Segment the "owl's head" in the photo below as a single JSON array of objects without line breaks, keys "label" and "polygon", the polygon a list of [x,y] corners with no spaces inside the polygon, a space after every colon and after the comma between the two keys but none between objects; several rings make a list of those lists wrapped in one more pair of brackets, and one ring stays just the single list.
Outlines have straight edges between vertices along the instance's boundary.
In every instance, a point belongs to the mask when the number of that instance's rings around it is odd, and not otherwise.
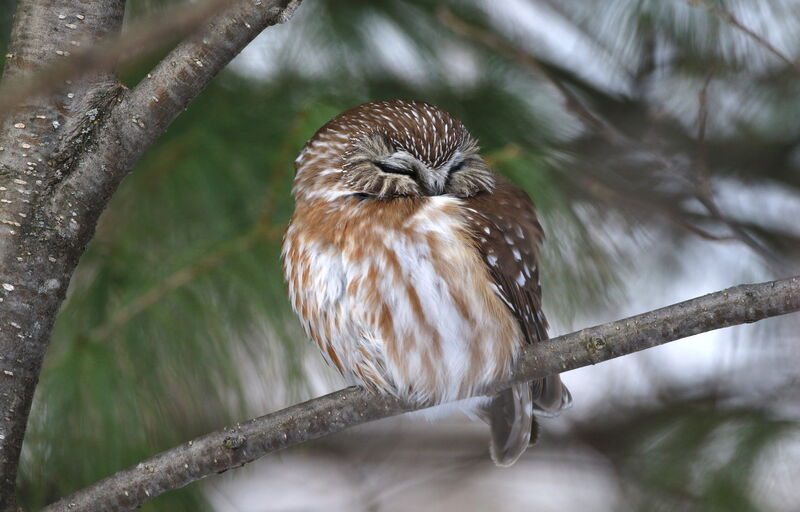
[{"label": "owl's head", "polygon": [[495,176],[480,156],[477,144],[460,121],[448,112],[427,103],[402,100],[390,100],[367,103],[346,111],[324,125],[307,144],[295,163],[297,171],[294,192],[297,199],[312,198],[334,199],[346,195],[383,199],[445,195],[469,197],[494,189]]}]

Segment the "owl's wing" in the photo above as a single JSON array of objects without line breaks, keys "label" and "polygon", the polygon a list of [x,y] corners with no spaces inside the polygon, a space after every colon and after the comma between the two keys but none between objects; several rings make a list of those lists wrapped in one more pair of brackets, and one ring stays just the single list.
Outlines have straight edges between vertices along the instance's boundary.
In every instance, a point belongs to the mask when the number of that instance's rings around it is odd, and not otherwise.
[{"label": "owl's wing", "polygon": [[[497,186],[493,193],[479,195],[465,200],[472,236],[501,298],[509,308],[517,320],[526,342],[531,343],[547,339],[547,323],[541,308],[541,289],[539,281],[538,250],[545,235],[536,217],[532,202],[525,192],[499,176]],[[571,398],[567,389],[562,385],[559,376],[555,376],[531,382],[534,405],[543,414],[553,414],[570,404]]]}]

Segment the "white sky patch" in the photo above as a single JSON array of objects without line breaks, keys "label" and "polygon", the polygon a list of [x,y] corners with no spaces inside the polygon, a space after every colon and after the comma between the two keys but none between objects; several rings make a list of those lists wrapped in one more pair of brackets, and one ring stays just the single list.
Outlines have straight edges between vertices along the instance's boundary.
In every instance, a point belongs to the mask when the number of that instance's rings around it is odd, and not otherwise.
[{"label": "white sky patch", "polygon": [[557,13],[540,3],[534,3],[521,0],[507,0],[502,3],[502,8],[498,9],[500,3],[492,0],[483,0],[484,10],[497,27],[534,55],[543,57],[557,63],[562,62],[566,64],[578,74],[607,91],[620,93],[627,90],[627,79],[622,68],[595,44]]},{"label": "white sky patch", "polygon": [[482,74],[481,64],[475,56],[474,53],[463,45],[458,44],[448,41],[444,41],[442,45],[436,50],[437,54],[436,57],[441,66],[443,77],[451,86],[457,89],[466,89],[475,85],[481,78]]},{"label": "white sky patch", "polygon": [[424,67],[420,65],[423,59],[405,33],[399,30],[395,24],[377,16],[371,16],[368,23],[363,24],[361,28],[373,43],[373,48],[381,63],[391,72],[397,76],[418,84],[424,82],[427,76]]},{"label": "white sky patch", "polygon": [[724,214],[737,220],[751,222],[756,225],[784,232],[796,237],[800,237],[800,195],[794,193],[790,190],[778,184],[743,185],[739,180],[718,180],[714,182],[715,196],[720,207]]}]

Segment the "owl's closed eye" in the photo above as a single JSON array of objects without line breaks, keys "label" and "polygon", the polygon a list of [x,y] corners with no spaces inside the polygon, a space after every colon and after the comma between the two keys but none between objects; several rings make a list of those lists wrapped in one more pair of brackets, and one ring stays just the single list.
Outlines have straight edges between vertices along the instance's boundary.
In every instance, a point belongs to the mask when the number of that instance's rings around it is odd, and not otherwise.
[{"label": "owl's closed eye", "polygon": [[465,137],[441,163],[425,162],[398,142],[381,133],[369,133],[358,138],[352,142],[352,148],[347,154],[343,167],[345,184],[355,193],[381,198],[450,195],[463,198],[470,197],[482,192],[490,192],[494,185],[494,176],[478,153],[478,146],[471,137]]}]

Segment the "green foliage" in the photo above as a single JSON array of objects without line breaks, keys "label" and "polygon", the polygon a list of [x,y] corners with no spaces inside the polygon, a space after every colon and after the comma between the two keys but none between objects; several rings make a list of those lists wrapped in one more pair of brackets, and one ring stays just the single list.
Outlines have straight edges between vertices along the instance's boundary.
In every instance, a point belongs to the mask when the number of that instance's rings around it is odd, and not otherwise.
[{"label": "green foliage", "polygon": [[[5,56],[8,43],[9,42],[11,26],[14,12],[16,8],[16,0],[0,0],[0,56]],[[5,57],[3,57],[0,69],[1,71],[5,61]]]},{"label": "green foliage", "polygon": [[[273,385],[301,390],[302,374],[297,359],[302,347],[297,329],[282,327],[292,320],[280,276],[279,251],[280,228],[290,213],[291,160],[321,119],[307,113],[307,106],[279,100],[287,89],[262,91],[232,76],[217,82],[180,120],[125,183],[107,211],[73,281],[71,293],[60,316],[37,397],[23,468],[23,502],[35,507],[179,442],[247,416],[240,372],[243,361],[270,352],[271,344],[281,345],[286,370]],[[179,499],[171,497],[160,503],[164,510],[197,510],[197,489],[184,491],[193,500],[176,509]],[[267,318],[275,329],[270,336],[253,327]],[[284,124],[263,122],[267,119],[282,119],[297,128],[287,133]],[[42,486],[41,475],[58,475]]]}]

